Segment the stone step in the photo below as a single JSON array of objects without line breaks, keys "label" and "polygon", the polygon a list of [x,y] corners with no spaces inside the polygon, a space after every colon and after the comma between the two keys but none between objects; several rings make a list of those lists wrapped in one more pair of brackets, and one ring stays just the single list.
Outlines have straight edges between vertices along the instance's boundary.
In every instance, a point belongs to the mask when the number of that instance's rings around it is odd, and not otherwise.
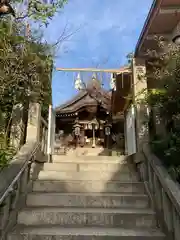
[{"label": "stone step", "polygon": [[104,155],[109,156],[110,152],[108,149],[100,148],[88,148],[85,147],[81,148],[71,149],[67,151],[67,155],[82,156],[98,156],[103,154]]},{"label": "stone step", "polygon": [[42,192],[89,192],[89,193],[93,192],[97,193],[101,192],[114,193],[144,193],[144,184],[141,182],[129,182],[109,181],[105,182],[100,180],[88,181],[74,181],[76,180],[69,181],[63,182],[65,181],[46,181],[36,180],[33,184],[33,191]]},{"label": "stone step", "polygon": [[27,199],[27,206],[33,207],[35,206],[62,207],[71,207],[98,208],[102,207],[107,208],[147,208],[149,205],[149,203],[147,195],[127,194],[108,194],[88,193],[90,194],[84,193],[42,193],[34,192],[36,193],[32,193],[28,194]]},{"label": "stone step", "polygon": [[57,155],[53,155],[52,157],[52,161],[55,162],[90,162],[99,163],[104,161],[108,162],[123,163],[129,161],[127,156],[71,156]]},{"label": "stone step", "polygon": [[134,230],[119,228],[118,229],[114,228],[85,228],[87,227],[79,228],[64,228],[58,225],[59,226],[45,226],[37,227],[33,226],[33,227],[18,226],[16,230],[9,234],[7,240],[152,240],[150,239],[157,240],[166,240],[165,235],[156,229],[134,229]]},{"label": "stone step", "polygon": [[116,181],[118,180],[123,181],[127,181],[131,182],[134,181],[138,181],[138,178],[137,173],[125,172],[116,173],[106,172],[96,172],[92,171],[84,172],[66,172],[48,171],[40,171],[38,178],[38,179],[43,180],[65,180],[63,181],[70,180],[95,180]]},{"label": "stone step", "polygon": [[115,172],[119,171],[120,172],[126,172],[131,171],[131,166],[125,163],[123,164],[118,163],[114,162],[110,163],[107,161],[103,161],[103,163],[85,162],[79,162],[75,163],[69,162],[49,163],[45,163],[43,167],[44,170],[47,171],[76,171],[80,172],[89,171],[100,171]]},{"label": "stone step", "polygon": [[85,208],[87,209],[81,208],[65,208],[40,207],[36,208],[28,208],[23,210],[19,212],[18,217],[18,224],[23,224],[28,226],[30,225],[34,225],[38,226],[43,225],[59,225],[68,227],[79,226],[91,226],[112,227],[133,228],[138,227],[136,228],[147,227],[156,227],[155,215],[153,211],[148,209],[115,209],[99,208],[91,209]]}]

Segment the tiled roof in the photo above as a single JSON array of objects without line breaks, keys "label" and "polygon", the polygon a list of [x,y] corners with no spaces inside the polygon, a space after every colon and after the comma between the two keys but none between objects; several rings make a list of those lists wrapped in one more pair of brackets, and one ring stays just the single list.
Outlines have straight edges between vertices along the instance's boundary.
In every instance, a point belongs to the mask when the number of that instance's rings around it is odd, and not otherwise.
[{"label": "tiled roof", "polygon": [[64,104],[60,105],[60,106],[55,108],[56,113],[68,113],[78,111],[80,108],[88,106],[97,105],[99,101],[101,103],[102,107],[109,110],[111,99],[109,92],[101,88],[96,88],[98,87],[94,86],[81,91],[74,97],[70,100]]}]

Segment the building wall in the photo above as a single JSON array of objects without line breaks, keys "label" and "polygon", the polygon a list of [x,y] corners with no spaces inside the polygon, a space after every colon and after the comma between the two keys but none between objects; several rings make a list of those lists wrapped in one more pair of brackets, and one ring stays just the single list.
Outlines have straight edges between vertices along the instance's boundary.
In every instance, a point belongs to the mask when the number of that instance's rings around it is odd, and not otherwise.
[{"label": "building wall", "polygon": [[113,112],[116,116],[116,114],[124,111],[124,107],[125,107],[127,101],[127,97],[131,90],[132,79],[132,75],[130,74],[118,74],[116,78],[116,90],[117,91],[113,92],[113,97],[112,106]]}]

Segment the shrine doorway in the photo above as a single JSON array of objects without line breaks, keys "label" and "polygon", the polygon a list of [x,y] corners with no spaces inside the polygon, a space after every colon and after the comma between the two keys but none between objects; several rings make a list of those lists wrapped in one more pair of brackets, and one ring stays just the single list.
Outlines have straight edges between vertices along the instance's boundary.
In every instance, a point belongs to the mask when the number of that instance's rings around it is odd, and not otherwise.
[{"label": "shrine doorway", "polygon": [[[98,129],[96,130],[95,131],[95,146],[98,147],[103,147],[104,145],[104,136],[103,131],[102,129]],[[85,137],[86,141],[85,146],[89,146],[92,147],[93,141],[93,131],[90,129],[86,129],[84,133],[85,133]]]}]

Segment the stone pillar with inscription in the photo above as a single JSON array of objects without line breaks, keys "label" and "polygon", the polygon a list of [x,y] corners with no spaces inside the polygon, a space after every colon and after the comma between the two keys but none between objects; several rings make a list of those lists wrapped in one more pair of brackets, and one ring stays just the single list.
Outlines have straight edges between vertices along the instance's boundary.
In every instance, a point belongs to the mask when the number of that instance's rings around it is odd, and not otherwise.
[{"label": "stone pillar with inscription", "polygon": [[149,117],[148,106],[145,100],[145,99],[147,92],[147,84],[146,71],[146,67],[144,59],[135,58],[132,63],[133,67],[133,98],[136,110],[136,124],[135,122],[136,128],[136,135],[137,153],[135,157],[135,161],[136,163],[141,162],[143,158],[142,153],[142,148],[144,143],[149,141],[148,120]]},{"label": "stone pillar with inscription", "polygon": [[12,118],[11,131],[10,138],[10,142],[17,150],[20,146],[20,142],[23,134],[24,129],[23,128],[23,106],[22,104],[18,104],[13,107]]},{"label": "stone pillar with inscription", "polygon": [[41,116],[41,107],[39,103],[30,103],[29,106],[28,120],[27,129],[26,141],[39,141],[40,136],[40,132]]}]

